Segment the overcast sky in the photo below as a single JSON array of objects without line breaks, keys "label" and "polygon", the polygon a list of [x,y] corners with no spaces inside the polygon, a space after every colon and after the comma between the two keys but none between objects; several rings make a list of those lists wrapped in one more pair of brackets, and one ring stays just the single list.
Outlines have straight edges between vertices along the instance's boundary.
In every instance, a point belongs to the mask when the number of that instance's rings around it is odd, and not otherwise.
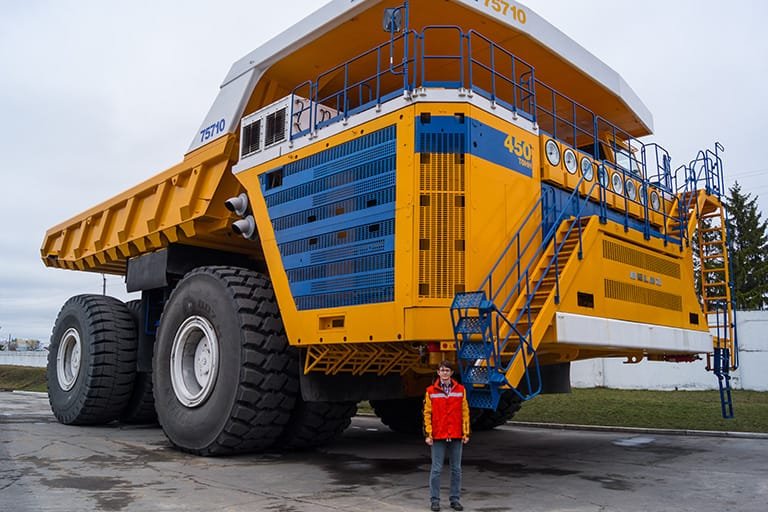
[{"label": "overcast sky", "polygon": [[[0,338],[15,337],[47,340],[60,305],[72,294],[102,292],[102,275],[44,268],[38,255],[45,230],[180,161],[233,62],[311,12],[321,2],[304,0],[286,2],[177,0],[105,2],[101,0],[0,0],[0,334]],[[768,160],[762,155],[768,148],[768,104],[764,90],[768,81],[768,3],[761,0],[711,1],[530,0],[523,2],[621,74],[654,115],[655,139],[671,152],[674,167],[693,158],[698,150],[719,141],[726,147],[725,164],[728,185],[738,178],[744,189],[759,196],[762,210],[768,211]],[[122,277],[107,276],[107,293],[126,299]]]}]

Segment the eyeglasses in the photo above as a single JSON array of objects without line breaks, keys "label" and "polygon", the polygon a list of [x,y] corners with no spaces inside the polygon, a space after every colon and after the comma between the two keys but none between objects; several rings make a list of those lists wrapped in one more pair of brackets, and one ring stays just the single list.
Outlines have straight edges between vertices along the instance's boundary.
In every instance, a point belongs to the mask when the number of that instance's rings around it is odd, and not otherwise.
[{"label": "eyeglasses", "polygon": [[451,372],[452,370],[448,368],[441,368],[437,371],[442,372]]}]

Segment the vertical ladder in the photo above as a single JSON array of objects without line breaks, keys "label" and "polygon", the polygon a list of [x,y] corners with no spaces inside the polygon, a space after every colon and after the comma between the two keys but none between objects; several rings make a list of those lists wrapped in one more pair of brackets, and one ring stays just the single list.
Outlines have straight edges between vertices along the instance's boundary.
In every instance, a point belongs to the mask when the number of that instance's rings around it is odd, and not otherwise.
[{"label": "vertical ladder", "polygon": [[728,248],[726,212],[722,204],[715,197],[707,195],[701,207],[698,222],[698,253],[701,269],[701,294],[703,311],[713,332],[713,363],[708,355],[707,367],[712,370],[717,377],[721,401],[721,410],[723,418],[733,418],[733,408],[730,381],[730,371],[736,369],[737,363],[735,348],[735,322],[732,297],[733,293]]},{"label": "vertical ladder", "polygon": [[717,377],[723,418],[733,418],[733,406],[730,381],[730,372],[738,367],[738,347],[735,326],[735,317],[729,251],[727,213],[721,200],[724,189],[722,161],[719,152],[725,149],[717,142],[714,151],[702,150],[690,164],[677,169],[685,172],[683,192],[678,195],[678,203],[681,207],[679,224],[667,225],[672,229],[679,229],[683,237],[689,240],[695,229],[697,234],[698,257],[700,266],[700,293],[703,311],[713,337],[713,352],[707,355],[707,370],[713,371]]}]

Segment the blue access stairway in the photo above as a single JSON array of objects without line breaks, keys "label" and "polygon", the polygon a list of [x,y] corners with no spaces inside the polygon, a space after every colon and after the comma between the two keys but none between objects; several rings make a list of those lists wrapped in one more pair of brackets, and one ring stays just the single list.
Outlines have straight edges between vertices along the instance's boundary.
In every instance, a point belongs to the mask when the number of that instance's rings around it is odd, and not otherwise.
[{"label": "blue access stairway", "polygon": [[[467,389],[468,400],[471,407],[493,409],[498,406],[502,389],[510,389],[525,401],[539,394],[541,387],[541,378],[536,350],[553,318],[560,298],[560,286],[575,275],[582,252],[582,246],[587,237],[596,237],[598,217],[581,217],[591,191],[583,198],[578,195],[578,185],[547,231],[542,230],[543,197],[535,203],[478,290],[456,294],[451,309],[460,376]],[[506,269],[500,264],[513,255],[514,263]]]}]

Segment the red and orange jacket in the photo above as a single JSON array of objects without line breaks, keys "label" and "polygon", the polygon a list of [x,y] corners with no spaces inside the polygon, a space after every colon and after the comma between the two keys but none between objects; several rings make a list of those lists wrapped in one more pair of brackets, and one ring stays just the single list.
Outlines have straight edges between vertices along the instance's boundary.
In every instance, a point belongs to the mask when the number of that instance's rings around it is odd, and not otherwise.
[{"label": "red and orange jacket", "polygon": [[440,385],[439,378],[433,384],[427,388],[424,403],[424,426],[425,436],[438,440],[447,439],[459,439],[470,436],[470,421],[469,408],[464,387],[452,379],[451,382],[452,386],[450,392],[446,393]]}]

